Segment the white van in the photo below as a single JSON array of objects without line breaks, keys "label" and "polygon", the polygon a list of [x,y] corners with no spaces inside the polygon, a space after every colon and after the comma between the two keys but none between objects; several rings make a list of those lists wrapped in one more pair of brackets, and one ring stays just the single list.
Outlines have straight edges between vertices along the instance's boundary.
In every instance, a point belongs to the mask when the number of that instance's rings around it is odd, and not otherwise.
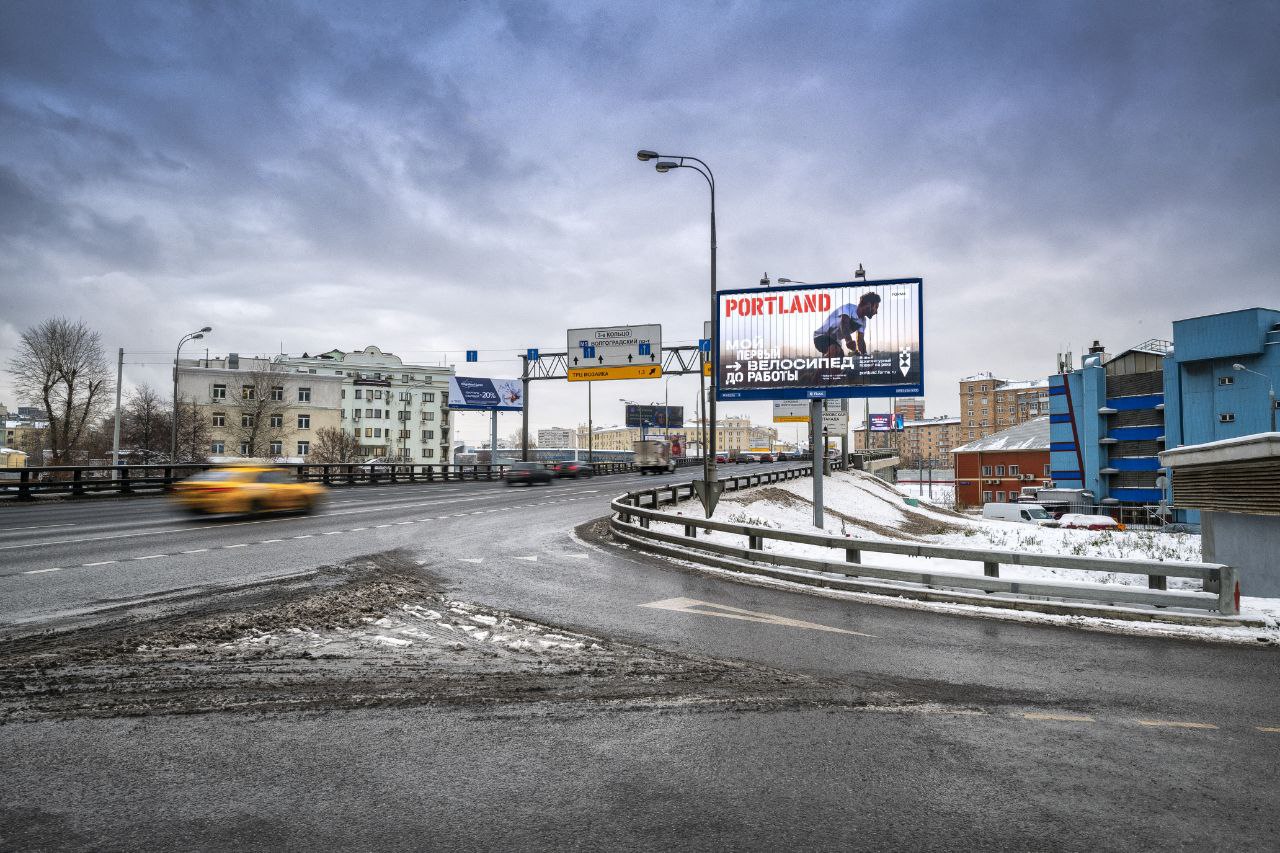
[{"label": "white van", "polygon": [[1046,512],[1044,508],[1036,504],[1004,503],[986,503],[983,508],[983,517],[987,519],[1000,520],[1046,526],[1056,526],[1054,519]]}]

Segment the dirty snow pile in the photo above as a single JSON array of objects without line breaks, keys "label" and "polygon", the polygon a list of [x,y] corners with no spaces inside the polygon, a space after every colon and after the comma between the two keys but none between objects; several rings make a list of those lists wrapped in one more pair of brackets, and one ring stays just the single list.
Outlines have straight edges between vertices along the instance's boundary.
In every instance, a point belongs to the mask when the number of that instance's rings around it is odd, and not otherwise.
[{"label": "dirty snow pile", "polygon": [[[1043,528],[961,514],[919,498],[871,475],[859,471],[836,472],[823,480],[824,532],[859,539],[1035,553],[1141,560],[1202,560],[1200,535],[1139,530],[1096,531]],[[812,482],[806,478],[724,495],[717,506],[713,520],[816,533],[813,523]],[[1103,573],[1053,568],[1002,564],[1000,577],[1147,586],[1146,574]],[[887,567],[982,574],[981,562],[876,553],[863,558]],[[764,539],[764,550],[822,560],[841,560],[843,555],[823,547]],[[1280,633],[1280,600],[1243,597],[1241,601],[1243,615],[1264,620]],[[699,539],[742,548],[742,535],[699,531]],[[1168,578],[1169,589],[1200,590],[1199,579]],[[679,511],[702,516],[697,504],[685,504]],[[678,525],[660,525],[669,532],[684,532]]]}]

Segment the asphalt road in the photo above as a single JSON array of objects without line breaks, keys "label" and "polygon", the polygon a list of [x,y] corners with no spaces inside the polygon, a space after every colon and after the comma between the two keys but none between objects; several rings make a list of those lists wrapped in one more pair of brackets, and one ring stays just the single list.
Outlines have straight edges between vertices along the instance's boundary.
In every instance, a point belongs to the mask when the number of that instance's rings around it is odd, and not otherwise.
[{"label": "asphalt road", "polygon": [[[581,632],[654,649],[791,673],[839,686],[843,698],[797,708],[682,708],[678,703],[614,710],[589,703],[539,703],[463,709],[425,705],[343,711],[25,722],[2,726],[0,848],[460,848],[762,849],[783,846],[840,849],[1280,849],[1275,770],[1280,753],[1280,660],[1276,650],[1115,635],[904,610],[733,583],[572,536],[573,527],[602,515],[609,496],[662,478],[621,475],[520,490],[486,482],[337,490],[321,515],[241,522],[191,522],[149,498],[0,508],[0,633],[28,632],[99,609],[259,580],[395,549],[411,552],[459,598]],[[896,701],[849,701],[859,695]]]}]

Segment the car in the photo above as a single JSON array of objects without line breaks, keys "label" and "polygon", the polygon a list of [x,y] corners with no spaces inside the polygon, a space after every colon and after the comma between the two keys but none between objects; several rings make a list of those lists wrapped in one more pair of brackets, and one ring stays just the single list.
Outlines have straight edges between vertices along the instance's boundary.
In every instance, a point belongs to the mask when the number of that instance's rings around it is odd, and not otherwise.
[{"label": "car", "polygon": [[726,463],[730,460],[726,454],[717,454],[714,461],[718,464]]},{"label": "car", "polygon": [[1097,515],[1077,513],[1064,513],[1059,520],[1060,527],[1070,529],[1105,530],[1125,530],[1124,526],[1108,515]]},{"label": "car", "polygon": [[1055,527],[1059,526],[1044,508],[1036,504],[1018,503],[1000,503],[991,502],[984,504],[982,514],[984,518],[988,519]]},{"label": "car", "polygon": [[287,469],[264,466],[234,466],[210,469],[174,484],[170,498],[181,508],[194,514],[258,514],[282,511],[312,512],[323,502],[327,490],[319,484],[300,481]]},{"label": "car", "polygon": [[771,463],[777,461],[773,453],[759,453],[758,456],[758,461],[762,463]]},{"label": "car", "polygon": [[531,487],[539,482],[550,485],[552,481],[552,472],[545,464],[534,462],[515,462],[509,466],[503,474],[503,478],[507,485],[511,486],[522,483]]},{"label": "car", "polygon": [[555,477],[560,478],[569,478],[590,477],[594,475],[593,465],[576,461],[562,461],[554,464],[552,468]]}]

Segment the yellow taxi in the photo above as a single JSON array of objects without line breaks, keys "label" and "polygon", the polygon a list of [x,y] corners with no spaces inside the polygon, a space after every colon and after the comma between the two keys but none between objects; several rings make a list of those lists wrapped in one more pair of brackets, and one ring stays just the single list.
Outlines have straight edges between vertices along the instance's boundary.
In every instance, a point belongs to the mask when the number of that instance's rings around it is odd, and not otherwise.
[{"label": "yellow taxi", "polygon": [[320,504],[327,490],[319,484],[297,481],[292,474],[284,469],[266,466],[239,466],[212,469],[202,472],[174,485],[172,499],[182,508],[193,513],[222,514],[256,514],[279,511],[293,511],[310,512]]}]

